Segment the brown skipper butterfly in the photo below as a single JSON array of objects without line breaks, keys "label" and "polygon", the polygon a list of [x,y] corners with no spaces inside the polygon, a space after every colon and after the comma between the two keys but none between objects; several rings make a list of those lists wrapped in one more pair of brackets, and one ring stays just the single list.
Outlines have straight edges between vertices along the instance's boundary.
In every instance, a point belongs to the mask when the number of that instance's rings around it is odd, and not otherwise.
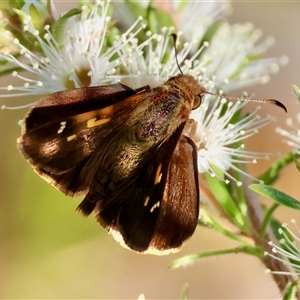
[{"label": "brown skipper butterfly", "polygon": [[[191,110],[200,103],[203,95],[209,92],[191,76],[182,74],[171,78],[163,84],[153,89],[147,86],[134,90],[122,84],[116,84],[94,87],[88,87],[58,92],[44,97],[27,113],[22,126],[22,134],[18,141],[18,147],[37,173],[60,191],[69,196],[86,196],[77,208],[84,216],[96,211],[97,221],[105,228],[123,245],[135,251],[145,253],[162,254],[177,251],[194,232],[198,221],[199,205],[199,189],[197,163],[197,148],[191,138],[182,134],[188,121]],[[275,100],[263,100],[260,102],[269,102],[285,108],[281,103]]]}]

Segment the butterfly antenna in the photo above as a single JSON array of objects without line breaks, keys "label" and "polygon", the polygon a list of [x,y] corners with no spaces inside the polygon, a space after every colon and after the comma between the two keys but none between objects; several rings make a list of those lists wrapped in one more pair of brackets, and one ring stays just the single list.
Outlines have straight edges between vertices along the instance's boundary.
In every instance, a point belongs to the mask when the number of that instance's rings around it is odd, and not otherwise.
[{"label": "butterfly antenna", "polygon": [[[225,96],[221,96],[229,100],[236,100],[261,103],[266,103],[275,105],[282,108],[286,113],[287,111],[287,110],[285,106],[280,101],[273,99],[252,99],[244,98],[242,99],[233,97]],[[174,33],[171,34],[171,35],[173,39],[174,43],[175,57],[176,63],[181,74],[182,75],[184,75],[180,67],[178,60],[178,54],[176,45],[177,39],[177,35]],[[215,94],[207,91],[205,91],[206,94],[214,95],[215,96],[219,96]]]},{"label": "butterfly antenna", "polygon": [[173,39],[174,43],[175,57],[176,63],[181,74],[182,75],[184,75],[180,67],[178,60],[178,54],[176,45],[177,39],[177,35],[174,33],[171,34],[171,35]]},{"label": "butterfly antenna", "polygon": [[[251,102],[264,103],[272,104],[282,108],[286,113],[287,111],[287,109],[284,104],[279,101],[275,99],[259,99],[239,98],[232,97],[228,96],[223,96],[222,94],[221,98],[222,97],[229,100],[235,100]],[[207,91],[204,93],[216,96],[218,95]]]}]

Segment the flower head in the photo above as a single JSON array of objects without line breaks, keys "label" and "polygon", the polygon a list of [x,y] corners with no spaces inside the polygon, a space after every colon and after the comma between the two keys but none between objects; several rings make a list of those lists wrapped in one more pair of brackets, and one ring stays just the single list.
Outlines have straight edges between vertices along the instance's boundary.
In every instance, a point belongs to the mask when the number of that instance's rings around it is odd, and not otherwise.
[{"label": "flower head", "polygon": [[138,26],[141,20],[139,19],[124,33],[114,42],[113,46],[109,47],[107,45],[108,26],[110,19],[108,12],[109,1],[96,5],[91,9],[86,6],[82,6],[80,15],[70,16],[56,36],[51,33],[49,24],[45,26],[45,34],[42,38],[39,32],[34,27],[30,17],[28,14],[24,29],[34,35],[44,55],[39,55],[34,53],[20,43],[16,38],[13,42],[20,47],[20,54],[24,57],[25,62],[6,52],[0,55],[0,58],[5,59],[16,66],[28,71],[30,75],[34,75],[34,79],[22,75],[17,71],[13,71],[12,76],[17,78],[23,81],[23,85],[18,86],[8,85],[10,86],[0,88],[3,91],[10,91],[10,93],[2,96],[9,97],[23,96],[30,94],[47,94],[62,90],[87,86],[92,86],[115,82],[118,78],[114,78],[113,73],[122,60],[122,56],[114,58],[117,53],[143,28],[143,25]]},{"label": "flower head", "polygon": [[236,180],[230,173],[229,170],[235,170],[248,176],[252,177],[241,170],[241,165],[246,164],[257,163],[257,159],[268,159],[271,153],[255,152],[245,150],[244,140],[257,133],[259,128],[263,127],[271,122],[275,121],[275,118],[268,116],[262,119],[258,113],[261,108],[258,106],[255,111],[240,119],[236,122],[232,122],[236,113],[240,112],[246,103],[241,101],[231,102],[222,97],[214,98],[207,96],[197,110],[192,111],[191,116],[196,122],[196,129],[190,132],[190,136],[196,143],[198,150],[198,169],[200,173],[207,173],[214,177],[220,172],[226,176],[225,182],[230,182],[227,180],[235,180],[239,186],[241,182]]},{"label": "flower head", "polygon": [[[171,1],[166,4],[164,4],[165,8],[173,18],[176,28],[183,32],[185,40],[190,42],[195,39],[201,39],[205,34],[208,28],[216,21],[220,19],[224,16],[230,13],[231,9],[231,5],[229,1],[203,1],[199,6],[199,2],[189,1]],[[158,5],[162,5],[162,2],[158,2],[157,6]]]},{"label": "flower head", "polygon": [[[125,47],[121,49],[122,54],[127,57],[123,62],[122,66],[126,75],[121,76],[120,78],[122,82],[126,83],[133,88],[137,88],[146,84],[154,87],[165,82],[171,77],[178,75],[180,72],[178,65],[176,64],[175,49],[171,42],[171,33],[175,31],[173,27],[163,27],[160,34],[148,32],[149,38],[140,45],[137,39],[132,39],[130,48]],[[198,61],[197,58],[204,48],[208,46],[208,43],[204,43],[203,46],[198,49],[196,53],[190,57],[189,56],[192,47],[196,44],[197,40],[195,40],[190,43],[186,42],[177,53],[177,59],[182,73],[191,75],[203,83],[210,81],[204,78],[206,61]],[[177,48],[180,44],[181,36],[182,32],[178,32],[177,37]]]},{"label": "flower head", "polygon": [[239,88],[244,88],[256,84],[263,84],[269,81],[269,74],[278,72],[280,65],[285,65],[288,61],[286,56],[279,58],[275,58],[261,59],[262,54],[266,52],[268,48],[274,44],[274,38],[269,38],[256,46],[257,42],[261,36],[261,31],[257,29],[250,23],[229,25],[228,23],[223,23],[210,42],[210,46],[206,48],[201,57],[204,60],[210,59],[210,63],[207,69],[207,76],[211,78],[215,78],[215,81],[219,83],[219,87],[227,92]]}]

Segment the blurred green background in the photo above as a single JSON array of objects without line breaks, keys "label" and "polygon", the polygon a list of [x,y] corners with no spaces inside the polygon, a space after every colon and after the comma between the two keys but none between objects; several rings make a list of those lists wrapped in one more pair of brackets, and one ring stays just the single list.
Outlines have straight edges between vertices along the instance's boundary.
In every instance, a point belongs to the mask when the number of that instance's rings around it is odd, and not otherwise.
[{"label": "blurred green background", "polygon": [[[255,258],[241,254],[205,259],[194,265],[183,269],[168,270],[168,266],[173,260],[186,254],[232,247],[234,243],[207,229],[199,228],[180,253],[163,257],[139,255],[122,248],[95,221],[93,216],[84,218],[74,210],[81,200],[65,197],[34,173],[29,165],[21,156],[16,147],[16,139],[21,134],[17,121],[23,118],[26,110],[0,111],[1,140],[0,155],[1,170],[0,178],[0,298],[23,298],[30,299],[59,298],[136,299],[141,292],[145,294],[146,299],[179,299],[184,283],[190,283],[190,299],[269,299],[279,297],[279,292],[269,276],[264,275],[264,266]],[[264,37],[275,36],[276,43],[268,53],[268,57],[287,55],[291,58],[289,65],[281,69],[280,73],[273,76],[267,85],[252,87],[247,90],[250,94],[255,92],[257,98],[275,98],[281,101],[288,107],[290,117],[300,109],[292,93],[291,84],[300,85],[299,52],[300,2],[289,3],[287,2],[275,3],[271,2],[233,2],[233,14],[228,17],[231,23],[250,21],[263,30]],[[275,126],[283,126],[287,116],[277,107],[263,106],[262,114],[270,114],[278,116],[278,124],[270,125],[248,143],[248,149],[266,151],[285,152],[289,149],[282,145],[279,136],[273,134]],[[299,189],[300,175],[293,165],[284,171],[276,187],[299,199]],[[281,208],[277,213],[277,217],[283,222],[289,222],[291,217],[300,220],[299,215],[289,209]],[[252,174],[258,175],[268,167],[271,162],[262,162],[251,168]],[[3,99],[0,104],[15,105],[29,102],[34,99]],[[72,6],[72,1],[66,2],[54,1],[60,11]],[[11,77],[1,78],[1,86],[9,85]],[[232,96],[239,96],[238,90]]]}]

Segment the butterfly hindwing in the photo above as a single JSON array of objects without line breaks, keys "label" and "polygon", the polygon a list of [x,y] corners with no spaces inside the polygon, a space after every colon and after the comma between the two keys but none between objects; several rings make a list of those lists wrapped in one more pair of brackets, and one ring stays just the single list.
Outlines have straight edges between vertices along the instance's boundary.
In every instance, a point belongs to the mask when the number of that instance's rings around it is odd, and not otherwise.
[{"label": "butterfly hindwing", "polygon": [[[95,207],[98,215],[98,221],[112,233],[118,241],[121,238],[128,247],[138,252],[153,251],[167,251],[171,249],[180,247],[187,238],[194,232],[198,216],[198,199],[199,193],[197,172],[192,171],[190,166],[183,166],[192,162],[193,166],[196,160],[193,146],[187,142],[185,137],[180,138],[184,124],[181,125],[166,142],[149,150],[138,163],[138,167],[134,169],[134,172],[119,182],[114,180],[115,174],[105,179],[110,183],[105,184],[103,180],[104,173],[97,173],[91,185],[90,191],[78,208],[84,213],[89,214]],[[187,202],[192,211],[188,217],[184,212],[182,220],[175,210]],[[184,181],[186,196],[177,188],[182,188],[181,183],[177,182],[185,176],[189,177]],[[162,232],[166,233],[164,241],[161,236]],[[171,217],[174,212],[176,216],[176,220]],[[183,167],[182,174],[179,169]],[[181,159],[181,151],[184,151]],[[183,226],[183,230],[179,227]]]},{"label": "butterfly hindwing", "polygon": [[183,244],[194,232],[197,226],[199,211],[199,187],[197,161],[197,150],[193,141],[189,138],[185,136],[181,136],[173,154],[171,159],[162,202],[156,226],[154,235],[151,242],[150,247],[160,251],[167,250],[166,245],[172,252],[181,248]]}]

